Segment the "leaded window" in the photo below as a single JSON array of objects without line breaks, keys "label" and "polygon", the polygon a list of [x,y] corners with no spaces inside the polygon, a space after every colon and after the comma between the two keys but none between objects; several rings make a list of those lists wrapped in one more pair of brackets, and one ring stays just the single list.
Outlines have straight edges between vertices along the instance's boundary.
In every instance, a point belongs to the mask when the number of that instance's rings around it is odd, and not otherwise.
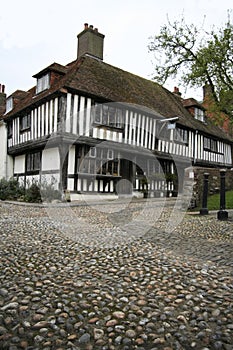
[{"label": "leaded window", "polygon": [[34,171],[39,171],[41,166],[41,152],[36,152],[34,153],[30,153],[26,155],[26,168],[27,172]]},{"label": "leaded window", "polygon": [[24,115],[24,116],[20,118],[20,130],[23,131],[29,129],[31,126],[31,115],[29,114],[28,114]]}]

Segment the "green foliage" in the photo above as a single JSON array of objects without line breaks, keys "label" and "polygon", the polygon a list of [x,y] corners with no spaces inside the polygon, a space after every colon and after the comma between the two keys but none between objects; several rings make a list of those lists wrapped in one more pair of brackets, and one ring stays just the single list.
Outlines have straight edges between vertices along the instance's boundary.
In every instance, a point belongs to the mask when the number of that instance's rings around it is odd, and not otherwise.
[{"label": "green foliage", "polygon": [[150,51],[154,53],[157,63],[155,66],[155,74],[154,79],[160,83],[164,84],[168,78],[174,78],[178,75],[183,84],[198,87],[208,84],[210,88],[214,102],[220,110],[232,116],[233,112],[233,73],[232,69],[233,61],[233,26],[230,21],[230,17],[228,14],[228,19],[223,28],[206,31],[203,27],[199,28],[193,24],[186,24],[184,18],[171,24],[168,18],[168,23],[162,27],[159,34],[153,37],[148,47]]},{"label": "green foliage", "polygon": [[45,179],[39,183],[33,180],[31,184],[28,180],[26,188],[20,185],[16,179],[10,179],[8,182],[5,178],[0,180],[0,200],[18,200],[22,201],[38,203],[44,201],[50,202],[53,200],[61,200],[61,195],[60,191],[54,189],[56,181],[53,177],[49,184]]},{"label": "green foliage", "polygon": [[[219,194],[215,194],[208,196],[207,202],[207,206],[209,210],[219,210],[220,208],[220,194],[218,193]],[[226,191],[226,209],[233,209],[233,191]],[[195,211],[200,209],[201,207],[201,205],[194,209]]]},{"label": "green foliage", "polygon": [[46,178],[41,181],[40,188],[41,198],[43,201],[50,202],[53,200],[61,200],[61,195],[60,191],[54,189],[54,187],[56,183],[56,181],[54,177],[52,177],[50,183],[47,182]]},{"label": "green foliage", "polygon": [[175,174],[170,173],[166,173],[165,176],[167,182],[173,182],[177,181],[177,175]]},{"label": "green foliage", "polygon": [[[219,210],[220,208],[220,194],[215,194],[208,197],[207,205],[209,210]],[[226,209],[233,209],[233,191],[226,191]]]},{"label": "green foliage", "polygon": [[25,192],[24,200],[27,202],[32,202],[37,203],[42,201],[41,198],[40,188],[36,183],[32,183],[31,186],[26,189]]},{"label": "green foliage", "polygon": [[0,200],[7,200],[5,199],[14,200],[18,200],[16,199],[23,195],[24,195],[25,190],[24,189],[18,182],[17,180],[13,179],[13,178],[8,181],[4,178],[0,180]]}]

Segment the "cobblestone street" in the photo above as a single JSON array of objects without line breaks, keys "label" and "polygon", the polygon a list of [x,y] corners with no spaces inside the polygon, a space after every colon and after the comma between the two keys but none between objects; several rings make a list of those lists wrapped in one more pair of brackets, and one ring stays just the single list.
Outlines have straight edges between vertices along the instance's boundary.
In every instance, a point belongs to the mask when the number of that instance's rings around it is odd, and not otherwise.
[{"label": "cobblestone street", "polygon": [[233,349],[233,228],[232,213],[229,213],[229,222],[217,221],[215,213],[207,216],[189,215],[174,205],[174,201],[165,202],[150,200],[122,201],[117,202],[91,203],[52,206],[28,205],[0,202],[0,233],[1,237],[0,254],[0,349],[57,350],[128,350],[132,349],[145,350],[191,350]]}]

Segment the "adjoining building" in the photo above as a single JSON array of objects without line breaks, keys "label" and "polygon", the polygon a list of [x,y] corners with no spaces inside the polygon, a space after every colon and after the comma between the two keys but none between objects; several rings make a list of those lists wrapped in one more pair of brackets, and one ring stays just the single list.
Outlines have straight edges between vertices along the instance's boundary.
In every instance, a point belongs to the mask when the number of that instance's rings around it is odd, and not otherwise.
[{"label": "adjoining building", "polygon": [[[24,183],[55,179],[57,186],[62,190],[69,190],[73,199],[77,199],[80,193],[108,193],[126,195],[135,195],[143,192],[151,196],[174,196],[183,189],[183,181],[185,169],[190,168],[189,177],[193,177],[195,167],[208,168],[232,168],[232,139],[205,117],[205,109],[196,101],[183,101],[177,88],[172,93],[158,84],[103,62],[104,35],[92,26],[85,24],[84,29],[78,36],[78,44],[77,59],[66,65],[54,63],[34,75],[37,84],[27,92],[18,90],[6,98],[4,91],[0,91],[1,116],[0,133],[1,138],[0,177],[14,176]],[[2,108],[6,101],[6,110]]]}]

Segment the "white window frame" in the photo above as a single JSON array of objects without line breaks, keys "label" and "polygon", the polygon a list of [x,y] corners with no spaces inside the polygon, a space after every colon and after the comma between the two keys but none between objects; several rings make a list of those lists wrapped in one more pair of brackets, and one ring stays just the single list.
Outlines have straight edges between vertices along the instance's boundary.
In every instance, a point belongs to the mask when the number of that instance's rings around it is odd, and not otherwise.
[{"label": "white window frame", "polygon": [[6,113],[7,113],[13,109],[13,97],[11,96],[12,97],[8,97],[6,100]]},{"label": "white window frame", "polygon": [[200,121],[203,122],[204,122],[204,111],[200,108],[195,107],[195,119]]},{"label": "white window frame", "polygon": [[95,158],[96,156],[96,147],[91,147],[89,152],[89,156],[92,158]]},{"label": "white window frame", "polygon": [[37,94],[49,88],[50,84],[50,74],[48,73],[39,78],[37,80],[36,92]]},{"label": "white window frame", "polygon": [[111,160],[114,159],[114,151],[112,149],[108,149],[107,155],[107,159]]}]

